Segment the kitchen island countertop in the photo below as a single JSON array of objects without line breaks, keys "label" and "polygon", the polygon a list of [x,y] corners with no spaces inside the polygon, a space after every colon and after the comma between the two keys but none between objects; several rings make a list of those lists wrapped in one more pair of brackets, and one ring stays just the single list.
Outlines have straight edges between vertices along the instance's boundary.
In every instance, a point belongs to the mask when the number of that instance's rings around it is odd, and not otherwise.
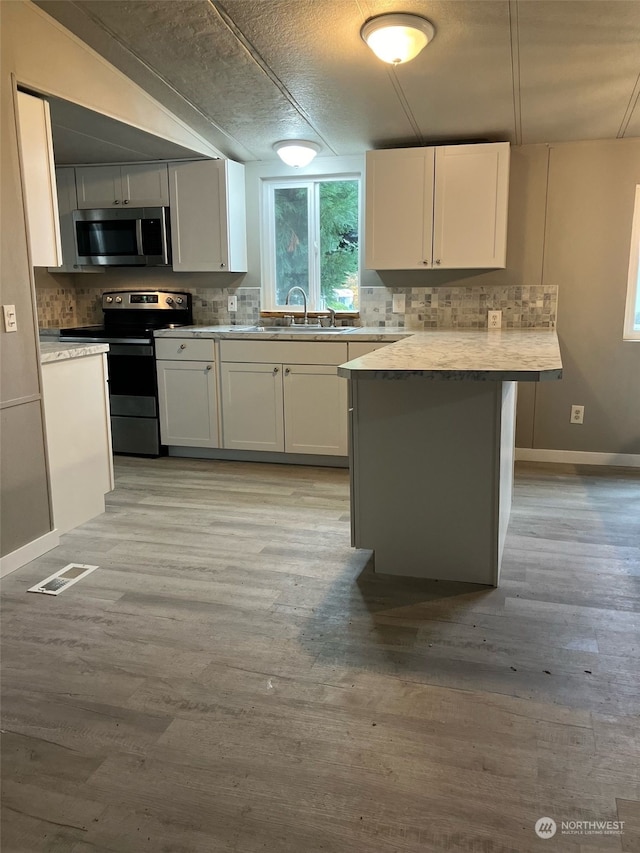
[{"label": "kitchen island countertop", "polygon": [[389,346],[348,362],[338,368],[338,374],[351,379],[408,379],[413,378],[451,380],[489,381],[535,381],[559,379],[562,375],[562,363],[557,335],[554,330],[460,330],[448,329],[413,333]]}]

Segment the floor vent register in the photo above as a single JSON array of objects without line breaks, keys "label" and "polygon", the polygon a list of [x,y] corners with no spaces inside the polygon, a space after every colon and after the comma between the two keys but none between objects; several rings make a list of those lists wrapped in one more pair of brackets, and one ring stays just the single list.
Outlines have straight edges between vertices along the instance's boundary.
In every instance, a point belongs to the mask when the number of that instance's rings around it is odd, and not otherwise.
[{"label": "floor vent register", "polygon": [[50,595],[58,595],[98,568],[99,566],[71,563],[29,589],[28,592],[39,593]]}]

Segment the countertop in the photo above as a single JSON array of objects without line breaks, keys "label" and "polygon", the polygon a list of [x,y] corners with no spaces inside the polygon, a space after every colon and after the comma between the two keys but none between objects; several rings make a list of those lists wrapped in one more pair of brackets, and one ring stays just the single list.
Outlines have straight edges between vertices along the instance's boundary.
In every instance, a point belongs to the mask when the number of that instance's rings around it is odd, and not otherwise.
[{"label": "countertop", "polygon": [[56,341],[48,341],[40,339],[41,364],[49,363],[100,354],[108,352],[109,348],[109,344],[87,343],[67,343]]},{"label": "countertop", "polygon": [[340,376],[353,379],[403,379],[416,378],[482,381],[538,381],[559,379],[562,375],[562,363],[557,335],[554,330],[438,330],[414,331],[403,328],[360,327],[339,332],[319,328],[306,332],[266,329],[260,331],[248,326],[188,326],[175,329],[156,331],[156,337],[196,337],[245,340],[350,341],[389,342],[389,346],[348,362],[337,369]]},{"label": "countertop", "polygon": [[389,346],[348,362],[338,368],[339,375],[353,379],[403,379],[416,378],[482,381],[535,381],[559,379],[562,375],[562,364],[557,334],[552,330],[434,330],[416,333]]},{"label": "countertop", "polygon": [[155,337],[183,338],[187,337],[221,339],[320,341],[367,341],[372,342],[387,341],[391,342],[412,335],[411,331],[403,328],[377,327],[368,327],[348,328],[343,331],[310,326],[311,331],[291,331],[284,327],[278,327],[278,332],[266,325],[261,331],[255,326],[225,326],[221,325],[203,326],[194,325],[154,331]]}]

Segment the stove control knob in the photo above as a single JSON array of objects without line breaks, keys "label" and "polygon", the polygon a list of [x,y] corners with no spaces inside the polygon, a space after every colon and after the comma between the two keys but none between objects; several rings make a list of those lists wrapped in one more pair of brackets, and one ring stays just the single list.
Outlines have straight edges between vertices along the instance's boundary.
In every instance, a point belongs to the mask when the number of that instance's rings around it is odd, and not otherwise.
[{"label": "stove control knob", "polygon": [[107,296],[105,301],[107,302],[105,303],[112,303],[113,301],[113,297],[109,296]]},{"label": "stove control knob", "polygon": [[168,305],[173,304],[173,300],[174,301],[172,297],[167,297],[166,301]]},{"label": "stove control knob", "polygon": [[115,299],[116,303],[122,303],[122,297],[118,296]]},{"label": "stove control knob", "polygon": [[183,304],[183,298],[179,297],[176,300],[177,304]]}]

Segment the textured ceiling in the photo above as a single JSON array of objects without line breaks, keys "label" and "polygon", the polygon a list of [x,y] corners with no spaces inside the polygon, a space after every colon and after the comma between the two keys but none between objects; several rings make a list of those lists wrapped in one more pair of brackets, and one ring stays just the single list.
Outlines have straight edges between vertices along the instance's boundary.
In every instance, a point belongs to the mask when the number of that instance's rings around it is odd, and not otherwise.
[{"label": "textured ceiling", "polygon": [[[38,0],[40,6],[194,128],[226,156],[243,161],[273,159],[272,143],[282,138],[303,137],[319,142],[323,154],[356,154],[373,147],[466,139],[510,140],[513,144],[640,136],[640,1],[632,0],[433,0],[171,0]],[[380,62],[359,38],[359,29],[368,16],[391,11],[417,12],[429,18],[437,28],[434,40],[414,61],[394,69]]]}]

